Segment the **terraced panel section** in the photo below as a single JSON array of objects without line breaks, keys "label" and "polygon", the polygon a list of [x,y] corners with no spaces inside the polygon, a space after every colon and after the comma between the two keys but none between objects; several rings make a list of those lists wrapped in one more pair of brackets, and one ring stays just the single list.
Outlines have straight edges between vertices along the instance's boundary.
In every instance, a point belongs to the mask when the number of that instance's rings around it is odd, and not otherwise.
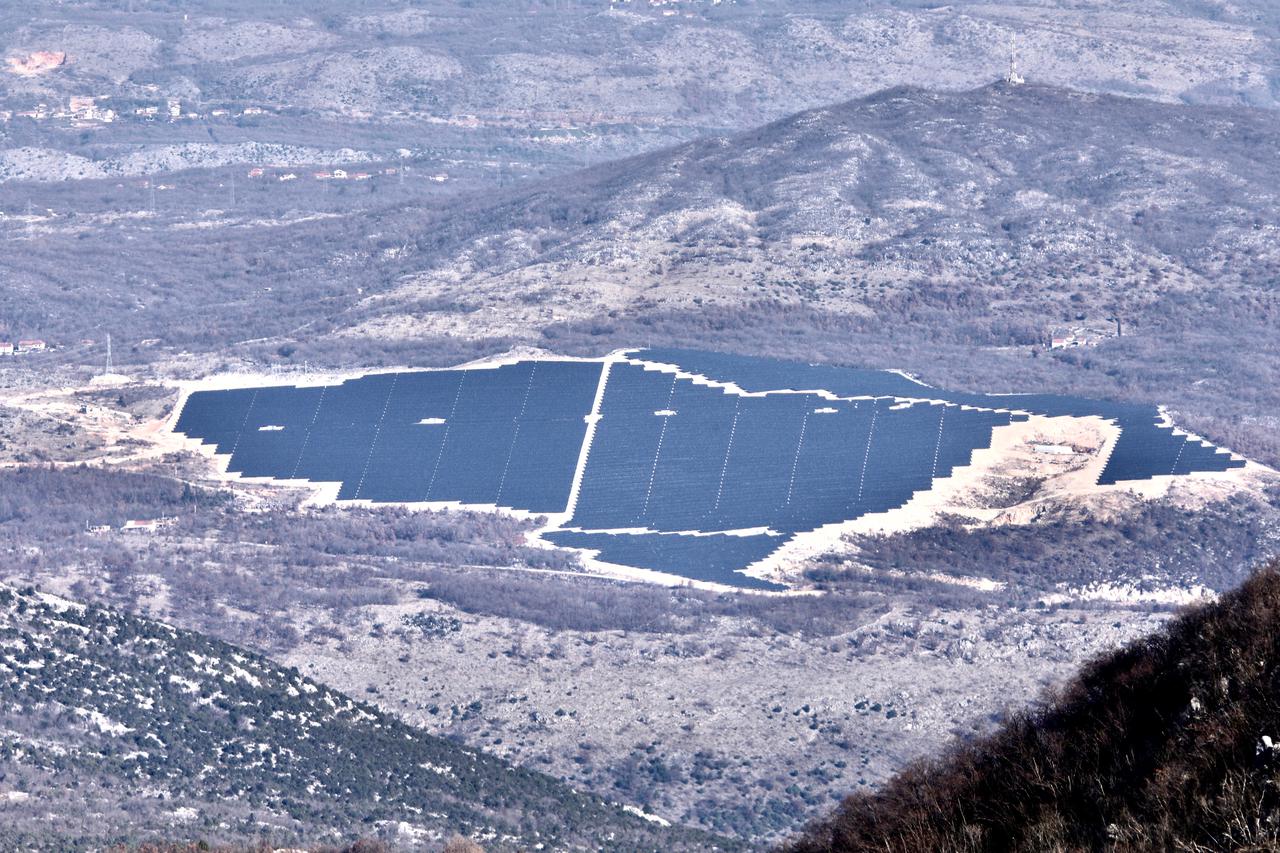
[{"label": "terraced panel section", "polygon": [[783,589],[781,585],[742,574],[741,569],[765,558],[782,545],[789,537],[764,535],[750,536],[712,535],[704,536],[669,534],[609,534],[560,530],[544,534],[544,538],[558,545],[595,551],[599,560],[616,564],[679,574],[692,580],[716,583],[748,589],[777,591]]},{"label": "terraced panel section", "polygon": [[903,406],[890,399],[832,400],[811,393],[775,393],[749,397],[630,363],[613,367],[576,511],[570,523],[574,528],[616,531],[642,529],[659,532],[772,530],[779,533],[794,533],[898,507],[957,465],[968,464],[973,449],[989,446],[993,426],[1009,423],[1010,415],[925,403]]},{"label": "terraced panel section", "polygon": [[1244,462],[1205,443],[1175,434],[1171,428],[1161,425],[1160,413],[1154,405],[1116,403],[1062,395],[1022,394],[976,394],[931,388],[894,372],[793,363],[756,357],[669,348],[634,351],[635,357],[657,363],[679,366],[682,370],[733,383],[749,393],[785,389],[805,390],[822,389],[841,397],[892,397],[942,401],[983,409],[1012,409],[1045,416],[1099,416],[1115,422],[1123,430],[1098,481],[1103,485],[1163,475],[1221,471],[1244,466]]},{"label": "terraced panel section", "polygon": [[391,502],[449,501],[473,504],[493,504],[540,513],[564,512],[600,371],[599,362],[528,362],[494,368],[377,374],[322,387],[281,386],[191,393],[176,425],[177,431],[216,446],[217,452],[231,456],[227,470],[247,476],[340,483],[338,498]]}]

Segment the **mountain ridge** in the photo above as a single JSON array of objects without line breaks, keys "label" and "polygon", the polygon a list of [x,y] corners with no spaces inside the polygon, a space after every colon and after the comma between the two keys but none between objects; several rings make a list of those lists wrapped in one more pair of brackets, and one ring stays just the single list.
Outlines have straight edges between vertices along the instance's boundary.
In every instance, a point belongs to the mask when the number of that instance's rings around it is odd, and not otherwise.
[{"label": "mountain ridge", "polygon": [[[683,273],[706,274],[709,261],[741,266],[746,259],[806,279],[789,288],[763,286],[755,274],[753,298],[774,298],[858,314],[894,293],[889,276],[995,286],[994,297],[1025,296],[999,277],[1038,272],[1058,278],[1052,307],[1061,309],[1074,285],[1088,298],[1073,309],[1103,309],[1084,276],[1047,265],[1083,263],[1089,249],[1100,255],[1091,268],[1158,295],[1202,283],[1210,274],[1253,285],[1276,264],[1263,238],[1277,227],[1277,190],[1270,176],[1280,124],[1270,112],[1240,108],[1185,108],[1060,89],[999,83],[960,94],[899,87],[862,99],[804,112],[731,137],[716,137],[583,170],[573,183],[560,179],[529,186],[495,201],[472,201],[423,222],[431,236],[417,239],[418,252],[436,260],[424,268],[448,274],[459,287],[539,265],[555,268],[562,280],[586,266],[607,277],[624,261],[638,269],[636,290]],[[447,314],[452,294],[461,310],[478,306],[447,288],[414,288],[412,278],[400,294],[431,293],[422,323],[432,329],[431,314]],[[660,282],[654,302],[691,306],[693,297],[718,298],[710,287],[692,295]],[[829,271],[822,276],[787,241],[806,241],[823,248]],[[620,308],[600,287],[586,307]],[[1248,191],[1254,211],[1247,217],[1237,206]],[[835,274],[843,277],[838,293],[828,284]],[[1209,187],[1209,180],[1226,177],[1228,186]],[[1147,281],[1159,266],[1160,287]],[[457,331],[444,319],[434,329]]]}]

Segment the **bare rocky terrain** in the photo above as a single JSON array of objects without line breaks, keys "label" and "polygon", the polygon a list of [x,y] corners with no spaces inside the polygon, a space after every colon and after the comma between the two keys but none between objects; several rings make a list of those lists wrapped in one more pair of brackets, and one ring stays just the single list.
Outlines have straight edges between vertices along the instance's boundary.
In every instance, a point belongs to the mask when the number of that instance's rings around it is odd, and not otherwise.
[{"label": "bare rocky terrain", "polygon": [[667,819],[741,837],[776,839],[831,807],[827,791],[852,791],[882,783],[906,762],[926,755],[951,738],[985,731],[1022,697],[1034,696],[1072,670],[1074,662],[1154,630],[1167,615],[1126,609],[1001,612],[1000,608],[894,608],[875,617],[850,611],[848,625],[826,636],[778,632],[751,620],[716,618],[693,634],[552,630],[509,619],[474,616],[440,604],[411,602],[362,608],[330,638],[308,639],[282,659],[312,677],[364,698],[433,733],[455,737],[522,764],[553,773],[582,789],[609,792]]}]

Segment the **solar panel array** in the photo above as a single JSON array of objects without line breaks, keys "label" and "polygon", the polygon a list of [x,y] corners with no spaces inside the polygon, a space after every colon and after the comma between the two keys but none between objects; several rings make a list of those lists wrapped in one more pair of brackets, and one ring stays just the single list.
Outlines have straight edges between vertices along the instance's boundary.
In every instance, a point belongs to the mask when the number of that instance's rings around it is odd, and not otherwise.
[{"label": "solar panel array", "polygon": [[390,502],[454,501],[471,504],[490,504],[542,513],[562,512],[565,508],[602,366],[591,362],[528,361],[496,368],[376,374],[321,388],[285,386],[191,393],[175,429],[232,456],[227,470],[247,476],[341,483],[338,498]]},{"label": "solar panel array", "polygon": [[[1157,408],[1048,395],[981,395],[936,390],[898,374],[681,350],[647,350],[610,364],[597,418],[591,418],[604,362],[526,361],[497,367],[376,374],[321,387],[276,386],[191,393],[175,429],[230,456],[228,470],[248,476],[339,483],[338,498],[384,502],[454,502],[571,515],[562,528],[542,534],[550,543],[596,551],[600,560],[747,588],[767,589],[776,586],[741,573],[802,532],[901,506],[991,444],[992,429],[1033,414],[1099,416],[1118,423],[1122,430],[1099,479],[1103,483],[1237,467],[1244,462],[1162,425]],[[586,447],[590,419],[597,423]],[[575,476],[580,487],[571,507]]]}]

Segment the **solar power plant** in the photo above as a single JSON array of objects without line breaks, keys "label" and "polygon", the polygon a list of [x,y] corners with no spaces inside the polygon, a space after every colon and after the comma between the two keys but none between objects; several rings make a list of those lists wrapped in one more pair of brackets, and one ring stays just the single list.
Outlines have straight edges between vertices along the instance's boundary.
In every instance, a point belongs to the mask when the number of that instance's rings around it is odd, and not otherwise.
[{"label": "solar power plant", "polygon": [[592,551],[600,561],[750,589],[780,588],[742,572],[795,537],[821,527],[900,507],[990,445],[994,428],[1035,415],[1100,416],[1122,428],[1098,481],[1102,484],[1240,467],[1244,461],[1165,426],[1156,407],[1047,395],[986,395],[942,391],[893,372],[844,368],[667,348],[591,361],[531,360],[491,367],[374,374],[326,386],[282,386],[193,392],[179,415],[175,429],[228,457],[228,471],[246,476],[338,484],[339,500],[493,506],[556,516],[562,521],[541,535],[552,544]]}]

